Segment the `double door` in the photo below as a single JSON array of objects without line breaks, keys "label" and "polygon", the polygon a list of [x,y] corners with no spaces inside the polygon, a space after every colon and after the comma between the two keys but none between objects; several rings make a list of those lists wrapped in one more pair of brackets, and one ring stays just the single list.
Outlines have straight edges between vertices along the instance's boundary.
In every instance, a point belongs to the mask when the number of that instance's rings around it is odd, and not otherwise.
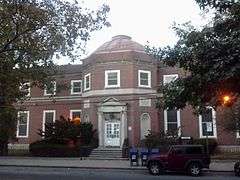
[{"label": "double door", "polygon": [[120,146],[120,123],[118,122],[105,122],[105,146]]}]

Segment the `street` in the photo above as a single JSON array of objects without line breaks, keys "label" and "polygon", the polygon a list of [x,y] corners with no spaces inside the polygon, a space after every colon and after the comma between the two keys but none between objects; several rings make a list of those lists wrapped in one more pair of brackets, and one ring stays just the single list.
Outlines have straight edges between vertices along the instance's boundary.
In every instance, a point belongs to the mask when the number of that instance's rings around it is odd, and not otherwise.
[{"label": "street", "polygon": [[146,171],[142,170],[134,170],[130,171],[128,170],[94,169],[69,168],[49,168],[27,167],[0,167],[0,180],[129,180],[127,179],[136,180],[154,180],[158,179],[165,180],[185,180],[198,179],[217,180],[240,179],[237,177],[235,177],[233,173],[227,172],[220,172],[222,173],[214,172],[206,172],[200,177],[192,177],[182,174],[170,173],[163,175],[159,176],[155,176],[149,175],[147,169]]}]

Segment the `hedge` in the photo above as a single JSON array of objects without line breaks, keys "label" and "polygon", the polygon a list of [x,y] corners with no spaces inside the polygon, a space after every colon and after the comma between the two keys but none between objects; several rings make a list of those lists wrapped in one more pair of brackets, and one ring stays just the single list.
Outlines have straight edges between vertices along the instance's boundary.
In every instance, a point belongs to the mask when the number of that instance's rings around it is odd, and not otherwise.
[{"label": "hedge", "polygon": [[43,140],[39,141],[37,141],[29,145],[29,152],[30,152],[32,156],[52,157],[85,157],[89,156],[93,148],[90,146],[82,146],[78,147],[78,146],[71,147],[67,144],[58,144],[48,143],[47,141]]}]

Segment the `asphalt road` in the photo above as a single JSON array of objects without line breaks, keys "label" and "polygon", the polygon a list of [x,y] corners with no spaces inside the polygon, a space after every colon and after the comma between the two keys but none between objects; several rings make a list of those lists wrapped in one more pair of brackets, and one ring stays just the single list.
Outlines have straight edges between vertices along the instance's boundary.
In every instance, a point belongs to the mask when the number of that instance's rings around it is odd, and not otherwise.
[{"label": "asphalt road", "polygon": [[167,174],[159,176],[155,176],[149,175],[147,169],[146,171],[138,170],[129,171],[125,170],[112,170],[94,169],[62,168],[39,168],[33,167],[35,168],[25,167],[0,167],[0,180],[158,180],[194,180],[198,179],[215,180],[239,180],[240,178],[233,175],[233,173],[214,173],[206,172],[200,177],[192,177],[182,174]]}]

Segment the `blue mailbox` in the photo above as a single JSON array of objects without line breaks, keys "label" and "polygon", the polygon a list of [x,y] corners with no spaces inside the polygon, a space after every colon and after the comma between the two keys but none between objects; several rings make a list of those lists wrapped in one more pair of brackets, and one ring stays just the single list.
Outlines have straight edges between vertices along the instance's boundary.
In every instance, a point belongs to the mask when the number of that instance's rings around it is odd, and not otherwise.
[{"label": "blue mailbox", "polygon": [[137,167],[139,165],[138,162],[138,149],[136,148],[131,148],[129,152],[130,164],[132,167],[134,162],[135,164],[136,162]]},{"label": "blue mailbox", "polygon": [[141,162],[142,166],[146,166],[146,162],[147,162],[149,156],[149,152],[147,148],[141,148],[140,150],[140,154]]}]

